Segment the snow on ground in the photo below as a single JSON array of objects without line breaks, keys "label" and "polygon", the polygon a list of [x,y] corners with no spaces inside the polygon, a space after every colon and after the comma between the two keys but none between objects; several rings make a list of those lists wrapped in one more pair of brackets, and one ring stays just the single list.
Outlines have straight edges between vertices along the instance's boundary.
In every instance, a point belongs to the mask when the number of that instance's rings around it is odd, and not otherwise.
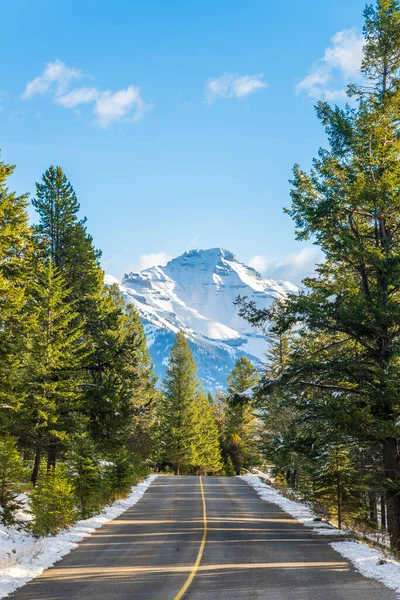
[{"label": "snow on ground", "polygon": [[[396,592],[400,596],[400,563],[381,551],[370,547],[362,542],[347,540],[334,542],[330,544],[333,549],[352,562],[354,566],[363,576],[377,580]],[[347,533],[325,523],[315,521],[316,517],[315,513],[305,504],[287,499],[277,490],[261,481],[258,475],[247,475],[240,477],[254,488],[262,499],[277,505],[304,525],[313,529],[316,533],[324,535],[342,535]]]},{"label": "snow on ground", "polygon": [[[0,524],[0,598],[4,598],[32,579],[39,576],[43,570],[49,567],[76,547],[81,540],[88,536],[107,522],[114,519],[138,502],[157,475],[151,475],[141,483],[133,487],[127,498],[117,501],[111,505],[105,507],[101,513],[88,519],[82,520],[55,536],[49,536],[37,539],[27,533],[14,528],[6,528]],[[26,519],[23,515],[17,515]]]},{"label": "snow on ground", "polygon": [[358,571],[366,577],[378,580],[387,587],[395,591],[400,599],[400,563],[392,558],[387,556],[383,556],[382,552],[357,541],[344,541],[342,542],[334,542],[330,544],[334,550],[338,552],[344,557],[351,561]]},{"label": "snow on ground", "polygon": [[324,535],[345,535],[347,532],[338,529],[327,523],[317,520],[316,514],[306,505],[299,502],[292,501],[285,497],[278,491],[272,487],[263,483],[257,475],[246,475],[240,477],[254,488],[263,500],[276,504],[304,525],[313,529],[316,533]]}]

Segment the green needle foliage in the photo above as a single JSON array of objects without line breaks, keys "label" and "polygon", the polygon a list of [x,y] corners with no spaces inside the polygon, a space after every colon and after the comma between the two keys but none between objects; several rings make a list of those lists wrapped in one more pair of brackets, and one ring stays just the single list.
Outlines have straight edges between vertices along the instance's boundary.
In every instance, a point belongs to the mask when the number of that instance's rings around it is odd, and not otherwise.
[{"label": "green needle foliage", "polygon": [[17,196],[7,190],[6,181],[14,169],[0,161],[0,515],[3,522],[12,523],[18,505],[16,494],[25,483],[26,466],[30,468],[31,482],[35,487],[32,497],[35,535],[53,534],[79,516],[86,517],[100,510],[104,503],[127,493],[138,477],[147,474],[147,462],[155,453],[159,394],[142,324],[136,309],[126,305],[117,287],[103,287],[104,275],[99,263],[100,255],[86,229],[86,221],[78,216],[80,206],[72,186],[60,167],[50,167],[44,174],[33,203],[39,215],[39,223],[30,230],[26,213],[27,195]]},{"label": "green needle foliage", "polygon": [[199,436],[196,451],[197,457],[198,473],[203,474],[211,473],[215,474],[219,473],[222,469],[221,450],[219,440],[219,436],[217,424],[214,418],[209,400],[201,389],[197,399],[197,405],[199,413]]},{"label": "green needle foliage", "polygon": [[225,431],[223,444],[226,462],[229,456],[238,476],[242,469],[254,466],[259,463],[258,443],[259,429],[258,420],[254,412],[254,405],[249,398],[236,396],[251,389],[257,384],[259,377],[257,372],[251,361],[245,357],[241,357],[237,361],[227,380],[228,386],[228,392],[225,421]]},{"label": "green needle foliage", "polygon": [[282,375],[264,379],[264,394],[270,394],[273,388],[290,389],[305,420],[329,423],[333,432],[341,431],[344,436],[357,436],[360,445],[367,445],[379,451],[385,484],[389,533],[392,549],[400,552],[400,432],[398,424],[400,412],[399,352],[400,346],[400,160],[399,110],[400,106],[400,5],[398,0],[378,0],[375,5],[366,7],[364,32],[365,40],[364,57],[361,69],[364,80],[362,86],[350,85],[348,92],[354,103],[343,108],[333,107],[324,102],[318,103],[317,112],[327,135],[328,149],[320,149],[309,173],[295,165],[291,192],[292,206],[286,211],[295,221],[298,240],[314,239],[323,251],[326,260],[318,267],[318,276],[305,279],[307,289],[270,310],[258,311],[254,304],[242,300],[240,313],[254,324],[264,324],[267,318],[275,321],[275,332],[281,334],[296,325],[301,339]]},{"label": "green needle foliage", "polygon": [[0,433],[10,429],[17,418],[19,399],[16,389],[19,369],[21,365],[21,357],[29,324],[25,314],[26,300],[26,286],[28,275],[28,260],[31,249],[30,234],[26,210],[27,204],[27,195],[18,196],[7,189],[7,179],[14,172],[14,167],[6,164],[0,160]]},{"label": "green needle foliage", "polygon": [[85,347],[82,341],[83,329],[75,320],[76,315],[71,304],[65,301],[70,291],[65,288],[64,279],[54,266],[51,258],[37,263],[35,279],[32,283],[32,296],[31,300],[34,323],[28,343],[23,382],[25,398],[21,413],[21,425],[25,440],[33,446],[35,451],[35,460],[31,482],[36,483],[41,456],[43,452],[50,453],[56,452],[62,444],[66,442],[74,424],[75,416],[81,408],[81,396],[79,390],[80,367]]},{"label": "green needle foliage", "polygon": [[161,437],[163,448],[163,461],[173,466],[176,475],[189,470],[197,463],[197,447],[199,436],[199,423],[200,415],[198,403],[199,385],[197,378],[197,367],[187,341],[183,332],[179,331],[176,336],[175,342],[172,348],[163,386],[163,398],[160,419]]},{"label": "green needle foliage", "polygon": [[12,525],[16,523],[15,513],[23,506],[18,499],[19,494],[23,489],[23,484],[26,474],[26,469],[24,466],[19,453],[16,447],[16,439],[8,436],[0,437],[0,522],[6,525]]},{"label": "green needle foliage", "polygon": [[172,349],[163,386],[163,396],[160,407],[159,422],[159,447],[160,461],[165,465],[173,468],[176,475],[182,473],[215,474],[221,471],[222,467],[218,428],[210,398],[206,396],[197,378],[197,367],[187,341],[183,332],[179,330]]},{"label": "green needle foliage", "polygon": [[50,470],[39,482],[37,487],[31,495],[31,509],[33,514],[32,531],[35,536],[39,537],[49,535],[56,535],[61,530],[73,524],[78,516],[75,507],[74,485],[71,479],[63,465],[59,465]]}]

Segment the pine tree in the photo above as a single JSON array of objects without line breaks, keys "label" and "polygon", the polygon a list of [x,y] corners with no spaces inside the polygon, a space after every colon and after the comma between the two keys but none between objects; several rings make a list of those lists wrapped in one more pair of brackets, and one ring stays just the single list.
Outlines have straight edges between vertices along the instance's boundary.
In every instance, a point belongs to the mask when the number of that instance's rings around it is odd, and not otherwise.
[{"label": "pine tree", "polygon": [[219,434],[216,422],[213,415],[209,397],[205,396],[204,392],[201,389],[197,399],[197,403],[199,414],[199,437],[196,446],[196,465],[198,468],[198,472],[203,474],[212,473],[214,474],[222,470],[221,452],[219,440]]},{"label": "pine tree", "polygon": [[315,463],[316,471],[314,496],[321,501],[325,501],[325,504],[331,508],[331,515],[337,520],[338,528],[341,529],[344,515],[349,519],[354,519],[360,509],[360,499],[362,496],[362,482],[361,484],[359,473],[355,467],[350,447],[341,443],[330,443],[317,458]]},{"label": "pine tree", "polygon": [[240,357],[237,361],[227,380],[228,386],[228,397],[226,413],[224,451],[226,458],[230,456],[235,469],[236,474],[239,475],[242,468],[251,466],[253,462],[257,462],[257,441],[258,435],[257,421],[251,401],[245,398],[238,398],[237,394],[242,394],[257,384],[259,378],[257,372],[251,361],[245,357]]},{"label": "pine tree", "polygon": [[256,369],[251,361],[243,355],[237,361],[233,369],[227,379],[228,389],[227,387],[228,394],[232,395],[236,393],[243,393],[257,384],[259,377]]},{"label": "pine tree", "polygon": [[40,217],[40,223],[36,228],[37,233],[45,245],[46,253],[52,260],[56,268],[62,269],[68,261],[70,256],[71,234],[78,222],[77,215],[80,207],[73,188],[60,167],[51,166],[43,175],[41,183],[36,183],[37,196],[32,202]]},{"label": "pine tree", "polygon": [[[326,260],[318,269],[318,276],[306,279],[307,290],[268,311],[257,311],[253,305],[242,303],[241,314],[260,324],[267,317],[274,319],[278,332],[295,325],[314,335],[319,334],[331,339],[323,349],[342,346],[345,360],[338,360],[336,353],[328,353],[326,360],[317,362],[310,354],[308,366],[304,360],[302,378],[298,369],[291,369],[292,377],[305,389],[314,386],[331,393],[329,397],[333,405],[337,404],[334,394],[341,394],[350,412],[359,416],[352,424],[362,443],[367,436],[374,444],[381,444],[387,491],[388,524],[392,550],[400,551],[400,438],[397,421],[400,403],[400,389],[398,373],[400,328],[400,235],[398,224],[400,217],[399,189],[400,185],[400,141],[398,123],[400,99],[400,7],[398,0],[378,0],[374,6],[368,6],[365,11],[365,47],[361,71],[364,77],[363,86],[349,86],[349,94],[358,102],[355,107],[332,107],[323,101],[318,104],[317,113],[327,133],[329,149],[321,149],[309,174],[296,165],[294,171],[291,208],[287,211],[295,221],[298,239],[313,239],[323,250]],[[353,343],[354,351],[348,354],[348,346]],[[346,366],[344,370],[337,369],[340,362]]]},{"label": "pine tree", "polygon": [[230,476],[235,476],[235,470],[230,456],[227,457],[229,458],[227,458],[224,470],[224,474],[227,476],[232,477]]},{"label": "pine tree", "polygon": [[92,440],[83,432],[78,433],[72,445],[72,453],[70,459],[71,467],[74,475],[73,480],[74,490],[78,508],[81,518],[85,519],[100,511],[103,504],[109,499],[108,486],[104,484],[104,479],[96,447]]},{"label": "pine tree", "polygon": [[48,456],[48,468],[54,466],[56,453],[62,443],[66,441],[74,427],[74,422],[81,408],[80,379],[80,368],[82,357],[86,350],[82,335],[82,327],[76,324],[76,314],[70,304],[65,301],[70,292],[65,286],[63,278],[53,264],[51,259],[37,262],[35,279],[32,283],[32,297],[30,303],[30,309],[34,319],[32,332],[27,341],[26,358],[24,362],[22,387],[24,395],[24,402],[21,408],[20,424],[22,437],[27,445],[35,448],[35,462],[32,474],[32,483],[36,483],[41,456],[45,451]]},{"label": "pine tree", "polygon": [[159,395],[155,388],[156,380],[146,342],[144,330],[137,311],[131,306],[126,306],[123,298],[117,286],[104,287],[97,310],[100,317],[97,322],[93,322],[92,337],[95,343],[88,369],[92,377],[86,392],[86,405],[90,420],[89,426],[93,437],[105,452],[112,452],[116,449],[126,447],[133,453],[141,455],[143,459],[148,458],[152,450],[152,438],[156,418],[155,413],[157,400]]},{"label": "pine tree", "polygon": [[197,401],[199,392],[199,387],[197,377],[197,368],[184,333],[179,330],[172,348],[163,386],[163,398],[161,410],[161,436],[163,447],[163,457],[165,462],[173,466],[176,475],[196,465],[197,459],[196,455],[199,438],[200,424],[199,409]]},{"label": "pine tree", "polygon": [[38,486],[31,494],[31,507],[33,515],[32,530],[33,534],[38,537],[50,535],[55,535],[61,530],[76,522],[77,512],[75,508],[75,500],[74,487],[65,465],[60,464],[50,470],[39,482]]},{"label": "pine tree", "polygon": [[10,421],[14,422],[17,415],[18,397],[15,391],[16,381],[21,363],[21,356],[29,323],[25,313],[28,260],[31,248],[27,214],[27,195],[18,196],[8,190],[6,183],[7,178],[13,173],[14,168],[0,161],[0,313],[0,430],[9,429]]}]

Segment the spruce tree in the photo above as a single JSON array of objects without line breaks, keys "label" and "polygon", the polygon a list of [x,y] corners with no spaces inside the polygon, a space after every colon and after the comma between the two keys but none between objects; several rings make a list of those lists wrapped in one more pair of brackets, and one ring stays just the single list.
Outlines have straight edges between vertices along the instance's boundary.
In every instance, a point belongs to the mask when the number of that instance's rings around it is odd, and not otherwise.
[{"label": "spruce tree", "polygon": [[224,451],[226,458],[230,456],[235,469],[236,474],[239,475],[242,468],[251,466],[253,462],[257,462],[257,442],[258,434],[257,419],[254,414],[254,409],[251,401],[247,398],[237,396],[255,386],[259,379],[257,371],[251,361],[245,357],[240,357],[237,361],[227,380],[228,386],[228,397],[226,411]]},{"label": "spruce tree", "polygon": [[314,496],[320,501],[325,501],[325,503],[331,510],[330,516],[335,518],[340,530],[345,516],[349,520],[354,520],[360,510],[360,500],[362,497],[362,484],[359,473],[355,467],[351,449],[348,444],[330,442],[327,447],[323,448],[323,452],[316,458],[315,465],[316,474]]},{"label": "spruce tree", "polygon": [[25,313],[26,301],[26,284],[28,276],[28,260],[31,248],[30,237],[26,208],[27,204],[27,195],[18,196],[8,190],[6,182],[8,177],[13,173],[14,167],[6,164],[0,160],[0,313],[0,431],[10,427],[10,422],[14,422],[17,416],[18,396],[15,391],[16,381],[21,364],[21,358],[29,323]]},{"label": "spruce tree", "polygon": [[127,306],[117,286],[104,287],[97,309],[100,318],[92,326],[92,339],[96,341],[88,369],[91,376],[86,392],[86,405],[90,421],[89,426],[93,437],[104,452],[112,452],[126,446],[133,453],[140,455],[145,460],[152,452],[152,438],[156,418],[155,413],[158,394],[155,388],[156,380],[151,359],[147,347],[144,330],[138,314],[134,307]]},{"label": "spruce tree", "polygon": [[183,332],[179,330],[172,348],[163,385],[163,396],[161,412],[161,436],[163,447],[163,457],[165,462],[173,466],[176,475],[195,466],[197,461],[197,448],[200,432],[200,419],[198,403],[199,387],[197,377],[197,367],[187,341]]},{"label": "spruce tree", "polygon": [[[398,116],[400,101],[400,5],[398,0],[378,0],[375,5],[366,7],[364,33],[365,38],[364,57],[361,69],[364,80],[361,86],[350,85],[349,94],[357,102],[356,106],[332,107],[323,101],[317,105],[317,114],[326,130],[329,148],[320,150],[310,172],[303,171],[297,164],[294,171],[291,207],[287,211],[295,221],[299,240],[313,239],[321,248],[327,260],[318,268],[318,277],[305,279],[308,288],[271,311],[256,311],[254,305],[242,304],[241,315],[247,315],[253,323],[261,323],[268,316],[274,320],[279,331],[296,325],[313,334],[320,334],[331,339],[326,347],[343,346],[343,354],[348,359],[346,371],[339,372],[336,354],[327,354],[327,360],[317,363],[311,355],[308,366],[303,360],[303,378],[296,369],[290,370],[293,376],[304,389],[314,386],[331,393],[329,397],[333,404],[338,403],[334,393],[340,394],[350,411],[360,416],[352,425],[362,441],[368,436],[373,443],[381,445],[387,492],[388,524],[392,550],[400,551],[400,438],[397,424],[400,404],[400,387],[398,373],[400,329],[400,234],[398,224],[400,217],[399,189],[400,185],[400,142]],[[355,346],[352,355],[346,353],[351,342]]]},{"label": "spruce tree", "polygon": [[32,332],[28,339],[23,370],[22,390],[25,396],[20,415],[20,433],[25,444],[34,447],[35,459],[31,482],[36,483],[41,457],[44,452],[48,455],[48,468],[54,467],[57,452],[61,445],[67,441],[81,410],[81,397],[80,386],[82,382],[80,368],[83,355],[86,351],[82,333],[82,327],[76,323],[76,315],[70,303],[65,301],[70,292],[65,286],[64,280],[49,258],[36,263],[35,277],[32,283],[30,309],[33,320]]},{"label": "spruce tree", "polygon": [[222,470],[221,451],[219,440],[219,434],[217,424],[213,415],[209,397],[204,394],[202,389],[198,395],[197,403],[199,414],[199,424],[198,441],[196,445],[196,464],[199,473],[207,474],[208,473],[217,473]]},{"label": "spruce tree", "polygon": [[78,222],[77,216],[79,209],[79,204],[73,188],[60,167],[51,166],[42,176],[42,183],[36,183],[36,197],[32,202],[40,217],[40,223],[36,227],[36,231],[46,247],[46,255],[51,258],[55,267],[60,269],[64,267],[70,256],[71,233]]},{"label": "spruce tree", "polygon": [[39,482],[38,486],[31,494],[31,508],[33,516],[33,521],[31,527],[33,534],[37,537],[51,535],[55,535],[75,522],[78,515],[75,506],[75,496],[73,482],[65,466],[60,464],[50,470],[46,474]]},{"label": "spruce tree", "polygon": [[93,348],[96,344],[95,340],[91,340],[91,330],[102,316],[97,312],[103,285],[104,275],[99,263],[101,253],[94,248],[92,237],[86,232],[86,219],[79,219],[78,215],[80,208],[74,189],[60,167],[51,166],[43,175],[41,183],[36,183],[36,197],[31,201],[39,216],[39,223],[34,227],[36,246],[40,249],[43,256],[52,260],[54,265],[64,277],[65,283],[71,292],[65,301],[72,301],[79,321],[85,326],[85,336]]}]

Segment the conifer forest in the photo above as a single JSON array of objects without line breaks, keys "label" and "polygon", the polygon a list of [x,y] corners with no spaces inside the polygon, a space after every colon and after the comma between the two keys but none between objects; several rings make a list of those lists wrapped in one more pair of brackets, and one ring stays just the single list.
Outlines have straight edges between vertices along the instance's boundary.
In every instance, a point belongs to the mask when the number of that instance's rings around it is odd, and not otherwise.
[{"label": "conifer forest", "polygon": [[[236,314],[264,340],[263,359],[255,362],[244,352],[237,354],[225,386],[214,389],[200,378],[191,333],[177,326],[163,376],[156,376],[142,316],[116,283],[106,280],[91,221],[85,219],[85,197],[78,198],[64,168],[51,165],[37,180],[35,194],[15,193],[10,178],[17,167],[6,163],[7,147],[0,158],[0,525],[20,529],[37,538],[53,536],[80,521],[97,515],[107,506],[128,496],[131,489],[151,474],[169,475],[171,482],[188,475],[209,483],[221,477],[256,474],[287,498],[310,506],[320,520],[346,532],[386,541],[394,557],[400,557],[400,6],[399,0],[378,0],[364,9],[363,56],[359,78],[348,86],[345,103],[318,100],[315,114],[327,143],[321,148],[315,147],[311,168],[294,165],[285,212],[298,240],[315,244],[322,256],[313,273],[305,278],[299,288],[263,307],[239,291],[235,301]],[[19,518],[28,505],[31,516],[27,522]]]}]

